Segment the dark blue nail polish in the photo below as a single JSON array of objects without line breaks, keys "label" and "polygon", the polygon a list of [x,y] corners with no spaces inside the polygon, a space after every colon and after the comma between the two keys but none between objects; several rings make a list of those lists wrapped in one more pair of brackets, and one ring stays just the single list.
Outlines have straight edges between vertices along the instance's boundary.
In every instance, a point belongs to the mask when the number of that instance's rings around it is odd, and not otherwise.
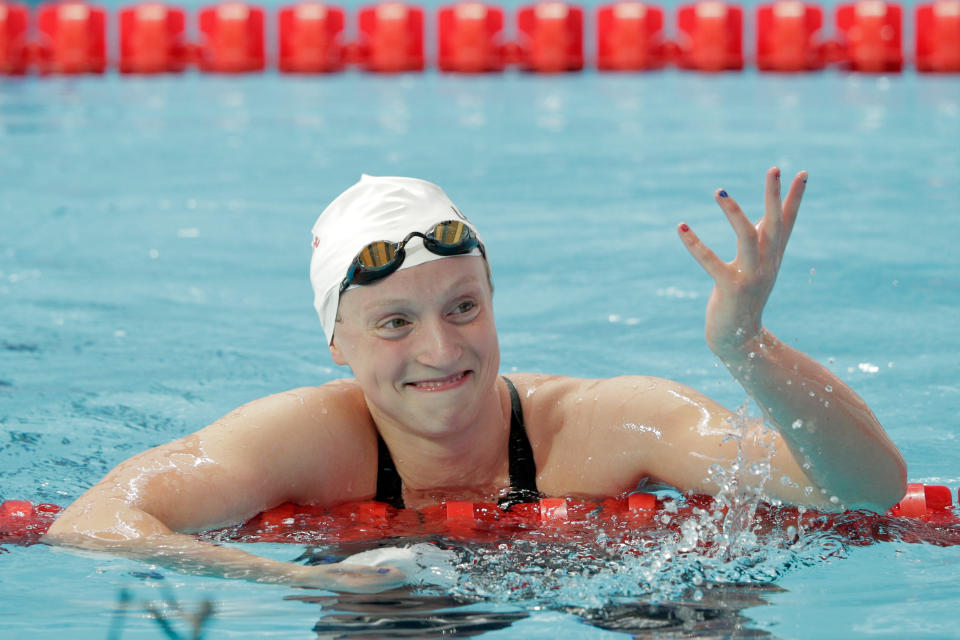
[{"label": "dark blue nail polish", "polygon": [[718,197],[725,198],[729,196],[725,190],[721,190],[718,195],[720,196]]},{"label": "dark blue nail polish", "polygon": [[390,569],[388,568],[378,568],[378,573],[382,574],[389,573]]}]

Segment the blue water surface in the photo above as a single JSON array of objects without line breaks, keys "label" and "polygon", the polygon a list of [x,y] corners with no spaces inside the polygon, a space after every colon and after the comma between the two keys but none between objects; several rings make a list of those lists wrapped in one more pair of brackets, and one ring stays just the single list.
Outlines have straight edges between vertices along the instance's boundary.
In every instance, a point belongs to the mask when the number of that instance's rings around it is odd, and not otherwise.
[{"label": "blue water surface", "polygon": [[[909,480],[960,485],[960,427],[957,423],[960,284],[960,215],[960,78],[915,75],[861,76],[830,72],[795,77],[744,73],[709,76],[669,71],[655,74],[455,77],[434,73],[381,77],[353,73],[300,79],[271,73],[241,77],[101,77],[0,79],[0,442],[0,497],[67,504],[126,456],[198,429],[244,402],[296,386],[320,384],[349,373],[329,361],[307,277],[312,222],[326,203],[363,173],[419,176],[439,183],[480,228],[492,259],[503,371],[540,371],[596,378],[636,372],[679,380],[734,408],[746,397],[703,344],[703,313],[711,283],[676,238],[675,224],[686,220],[723,258],[733,258],[734,238],[711,193],[722,186],[754,217],[761,214],[763,172],[771,165],[810,172],[809,189],[764,323],[781,338],[820,360],[865,398],[909,462]],[[119,616],[122,589],[174,616],[171,597],[191,611],[207,598],[216,602],[211,637],[312,637],[321,608],[288,598],[295,590],[183,575],[126,560],[33,547],[7,547],[0,555],[0,633],[100,638],[121,618],[124,638],[161,636],[142,606]],[[955,548],[889,543],[847,550],[806,567],[777,565],[784,575],[741,610],[736,632],[791,638],[955,638],[958,557]],[[471,605],[484,611],[519,611],[528,616],[485,637],[626,637],[591,625],[568,608],[495,601]],[[289,560],[300,552],[265,545],[262,553]]]}]

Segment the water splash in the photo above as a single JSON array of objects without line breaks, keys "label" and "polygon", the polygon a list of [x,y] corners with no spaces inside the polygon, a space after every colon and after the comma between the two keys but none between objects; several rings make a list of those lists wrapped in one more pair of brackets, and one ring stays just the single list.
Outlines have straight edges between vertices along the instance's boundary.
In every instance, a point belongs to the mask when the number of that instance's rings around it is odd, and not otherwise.
[{"label": "water splash", "polygon": [[[746,403],[737,410],[729,436],[737,445],[737,456],[730,464],[710,466],[710,480],[718,487],[712,504],[683,496],[665,500],[653,528],[637,529],[631,521],[597,524],[578,522],[556,529],[531,532],[521,538],[491,546],[468,544],[461,549],[460,580],[452,590],[454,596],[497,601],[535,603],[543,607],[570,606],[601,608],[627,596],[655,603],[684,598],[699,601],[706,591],[726,585],[769,584],[798,567],[821,563],[846,554],[846,542],[827,527],[804,530],[802,509],[791,511],[787,516],[766,506],[770,501],[763,488],[770,480],[776,432],[749,416]],[[762,459],[747,459],[744,438],[750,438],[751,450],[766,452]]]}]

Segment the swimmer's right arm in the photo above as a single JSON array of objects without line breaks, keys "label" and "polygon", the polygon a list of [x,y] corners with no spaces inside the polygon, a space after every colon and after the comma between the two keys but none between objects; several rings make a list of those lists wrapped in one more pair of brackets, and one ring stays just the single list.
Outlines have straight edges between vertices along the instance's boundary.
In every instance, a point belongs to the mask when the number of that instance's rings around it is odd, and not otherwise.
[{"label": "swimmer's right arm", "polygon": [[115,539],[111,529],[94,526],[88,529],[85,517],[58,519],[43,540],[47,543],[66,547],[106,552],[160,565],[186,573],[302,587],[317,587],[340,591],[368,593],[388,590],[402,585],[404,576],[398,570],[388,567],[370,567],[338,563],[315,566],[306,566],[260,557],[235,548],[221,546],[200,540],[190,535],[173,532],[159,521],[143,511],[128,508],[114,510],[112,515],[125,524],[128,537]]},{"label": "swimmer's right arm", "polygon": [[349,438],[339,438],[340,456],[328,456],[339,431],[335,426],[355,409],[344,389],[331,384],[324,392],[306,389],[261,399],[234,412],[193,435],[139,454],[119,465],[60,515],[43,540],[49,544],[114,553],[156,563],[185,572],[262,582],[366,592],[379,591],[399,586],[404,576],[398,571],[338,564],[310,567],[267,559],[236,549],[205,542],[183,532],[211,529],[243,521],[268,508],[287,501],[306,503],[334,500],[337,489],[335,478],[350,478],[350,471],[337,465],[353,464],[363,455]]}]

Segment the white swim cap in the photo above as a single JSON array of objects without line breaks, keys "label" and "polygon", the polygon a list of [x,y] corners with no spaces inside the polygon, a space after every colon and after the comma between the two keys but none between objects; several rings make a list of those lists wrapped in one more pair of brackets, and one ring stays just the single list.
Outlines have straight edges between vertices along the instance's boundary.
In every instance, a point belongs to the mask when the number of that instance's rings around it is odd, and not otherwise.
[{"label": "white swim cap", "polygon": [[[378,177],[363,175],[360,180],[337,197],[319,216],[313,227],[313,251],[310,268],[310,277],[314,292],[314,305],[320,318],[328,343],[332,343],[340,294],[340,286],[354,258],[369,243],[380,240],[400,242],[412,231],[426,232],[439,222],[462,219],[476,234],[476,229],[451,201],[439,186],[423,180],[404,177]],[[437,255],[426,249],[418,237],[405,246],[406,255],[400,270],[449,256]],[[479,250],[475,249],[469,255],[480,255]]]}]

